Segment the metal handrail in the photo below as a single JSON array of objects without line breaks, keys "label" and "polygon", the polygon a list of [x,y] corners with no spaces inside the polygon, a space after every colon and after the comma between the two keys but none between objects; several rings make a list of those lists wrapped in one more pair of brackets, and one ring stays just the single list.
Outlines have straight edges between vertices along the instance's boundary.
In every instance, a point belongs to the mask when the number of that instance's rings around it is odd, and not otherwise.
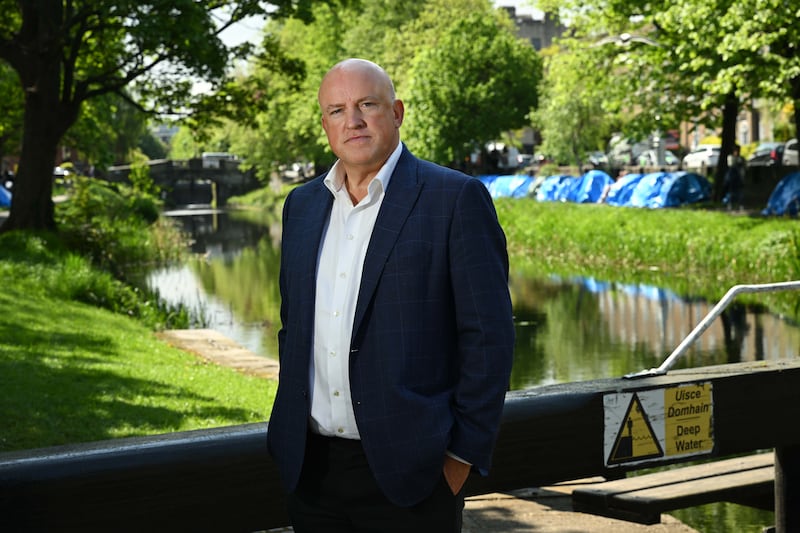
[{"label": "metal handrail", "polygon": [[684,339],[664,361],[659,367],[648,369],[633,373],[627,374],[623,377],[630,379],[662,375],[666,374],[694,341],[703,333],[731,302],[738,295],[744,293],[757,293],[800,289],[800,281],[789,281],[776,283],[736,285],[730,288],[720,301],[716,304],[696,327]]}]

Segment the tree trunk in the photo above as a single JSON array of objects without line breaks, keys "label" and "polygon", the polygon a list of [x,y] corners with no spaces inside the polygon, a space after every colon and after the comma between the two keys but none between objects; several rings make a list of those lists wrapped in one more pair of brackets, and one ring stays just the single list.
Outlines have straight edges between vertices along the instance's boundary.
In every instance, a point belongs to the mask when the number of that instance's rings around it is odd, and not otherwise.
[{"label": "tree trunk", "polygon": [[732,92],[726,96],[723,108],[721,142],[721,150],[715,174],[713,193],[713,197],[714,201],[721,201],[724,195],[724,178],[728,168],[727,159],[732,152],[736,142],[736,130],[739,107],[739,100],[736,94]]},{"label": "tree trunk", "polygon": [[39,117],[42,113],[33,106],[26,105],[24,136],[17,174],[15,180],[9,217],[0,229],[3,232],[20,229],[41,230],[55,230],[54,207],[52,198],[53,186],[53,174],[58,138],[53,136],[46,117]]},{"label": "tree trunk", "polygon": [[800,75],[791,79],[791,94],[794,110],[795,138],[800,138]]},{"label": "tree trunk", "polygon": [[53,173],[58,145],[64,133],[77,118],[79,106],[73,101],[61,102],[60,97],[69,94],[66,90],[62,95],[61,60],[58,48],[52,45],[60,40],[51,38],[59,20],[56,12],[47,12],[34,28],[38,31],[23,32],[26,46],[22,47],[24,57],[18,70],[25,95],[23,122],[23,136],[20,157],[9,216],[0,231],[23,230],[56,230],[53,197]]}]

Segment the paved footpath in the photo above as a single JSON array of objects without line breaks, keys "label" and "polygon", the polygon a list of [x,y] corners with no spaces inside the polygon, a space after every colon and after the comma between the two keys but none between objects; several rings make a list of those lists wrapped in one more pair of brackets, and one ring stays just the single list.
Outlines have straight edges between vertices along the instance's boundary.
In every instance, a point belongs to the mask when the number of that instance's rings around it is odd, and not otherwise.
[{"label": "paved footpath", "polygon": [[604,533],[696,533],[698,532],[671,516],[662,513],[661,523],[649,526],[572,511],[570,483],[559,486],[525,489],[508,493],[495,493],[472,497],[467,499],[465,508],[463,533]]},{"label": "paved footpath", "polygon": [[[585,480],[546,487],[524,489],[508,493],[493,493],[467,498],[465,507],[463,533],[640,533],[694,533],[698,532],[670,516],[663,513],[661,523],[648,526],[572,511],[571,492],[573,488],[594,480]],[[191,330],[174,330],[161,332],[157,335],[171,345],[218,364],[235,368],[242,372],[267,378],[277,378],[278,361],[255,354],[218,332],[208,329]],[[291,528],[270,529],[270,533],[291,532]]]},{"label": "paved footpath", "polygon": [[[511,493],[494,493],[471,497],[466,500],[462,533],[699,533],[672,516],[662,515],[661,523],[649,526],[576,512],[572,511],[569,483],[554,487],[525,489]],[[263,533],[284,533],[293,532],[292,527],[269,530]]]}]

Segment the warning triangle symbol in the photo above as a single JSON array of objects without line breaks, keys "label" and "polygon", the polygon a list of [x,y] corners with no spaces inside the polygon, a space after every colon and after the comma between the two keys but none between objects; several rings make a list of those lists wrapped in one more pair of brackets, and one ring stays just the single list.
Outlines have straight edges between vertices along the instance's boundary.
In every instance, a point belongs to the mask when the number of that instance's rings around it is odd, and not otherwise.
[{"label": "warning triangle symbol", "polygon": [[638,460],[662,457],[664,452],[653,430],[648,417],[644,410],[637,394],[634,393],[609,456],[607,464],[614,464]]}]

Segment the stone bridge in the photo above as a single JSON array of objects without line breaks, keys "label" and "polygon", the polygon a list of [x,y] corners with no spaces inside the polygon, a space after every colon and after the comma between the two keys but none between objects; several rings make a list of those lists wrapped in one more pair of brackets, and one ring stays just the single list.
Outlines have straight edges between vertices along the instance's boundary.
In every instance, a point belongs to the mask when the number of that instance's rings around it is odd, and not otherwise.
[{"label": "stone bridge", "polygon": [[[245,172],[239,170],[237,161],[214,161],[214,166],[204,165],[203,159],[185,160],[152,160],[147,163],[152,180],[162,191],[163,197],[168,205],[175,206],[204,204],[222,207],[230,197],[245,194],[262,186],[252,170]],[[130,165],[109,167],[106,179],[111,182],[126,182],[132,169]]]}]

